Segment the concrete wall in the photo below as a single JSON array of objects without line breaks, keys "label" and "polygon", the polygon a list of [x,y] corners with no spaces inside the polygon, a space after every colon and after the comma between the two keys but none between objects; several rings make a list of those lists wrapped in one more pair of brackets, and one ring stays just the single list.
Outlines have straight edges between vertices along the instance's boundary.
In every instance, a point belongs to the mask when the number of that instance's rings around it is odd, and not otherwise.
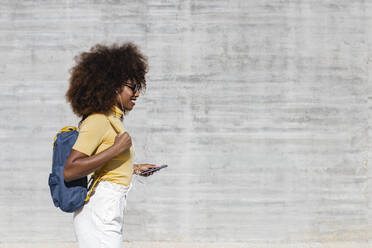
[{"label": "concrete wall", "polygon": [[77,121],[64,97],[74,56],[96,44],[134,41],[149,58],[148,88],[124,122],[134,140],[137,162],[166,163],[169,168],[151,177],[137,181],[128,199],[125,238],[128,242],[227,243],[303,244],[356,243],[358,247],[366,247],[371,236],[370,211],[371,190],[367,186],[372,171],[368,169],[371,147],[371,32],[372,2],[363,0],[314,0],[148,1],[4,1],[0,2],[0,98],[1,102],[0,143],[0,244],[74,242],[72,216],[54,208],[49,193],[47,180],[51,165],[52,140],[56,132],[65,125],[76,125]]}]

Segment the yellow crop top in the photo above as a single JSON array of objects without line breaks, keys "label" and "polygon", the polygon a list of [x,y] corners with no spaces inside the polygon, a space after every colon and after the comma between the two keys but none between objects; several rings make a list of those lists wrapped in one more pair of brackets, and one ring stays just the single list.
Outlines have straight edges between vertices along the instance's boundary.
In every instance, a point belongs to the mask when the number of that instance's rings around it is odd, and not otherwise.
[{"label": "yellow crop top", "polygon": [[[81,124],[78,137],[72,149],[79,151],[89,156],[99,153],[113,145],[117,134],[110,123],[106,115],[97,113],[88,116]],[[134,152],[133,147],[115,157],[91,174],[95,178],[100,174],[101,179],[126,186],[130,185],[133,172],[133,158]],[[120,118],[124,114],[117,106],[113,106],[111,113],[108,116],[115,125],[115,128],[118,128],[121,133],[126,131]]]}]

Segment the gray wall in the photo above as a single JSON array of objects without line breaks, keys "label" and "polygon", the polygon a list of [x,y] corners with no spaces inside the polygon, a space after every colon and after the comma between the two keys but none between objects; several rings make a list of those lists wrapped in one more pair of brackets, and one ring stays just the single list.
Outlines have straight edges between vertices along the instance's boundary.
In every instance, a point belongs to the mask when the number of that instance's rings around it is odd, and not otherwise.
[{"label": "gray wall", "polygon": [[74,56],[96,44],[134,41],[149,58],[148,88],[124,122],[133,138],[136,151],[136,161],[170,165],[168,169],[136,183],[129,197],[125,236],[127,241],[218,242],[268,243],[359,242],[362,246],[372,234],[369,215],[371,191],[368,187],[371,134],[371,35],[372,2],[363,0],[306,0],[158,1],[4,1],[0,2],[0,101],[1,120],[0,131],[1,146],[0,189],[0,243],[25,242],[73,242],[72,216],[54,208],[49,193],[47,180],[51,165],[52,140],[56,132],[65,125],[76,125],[77,121],[64,97]]}]

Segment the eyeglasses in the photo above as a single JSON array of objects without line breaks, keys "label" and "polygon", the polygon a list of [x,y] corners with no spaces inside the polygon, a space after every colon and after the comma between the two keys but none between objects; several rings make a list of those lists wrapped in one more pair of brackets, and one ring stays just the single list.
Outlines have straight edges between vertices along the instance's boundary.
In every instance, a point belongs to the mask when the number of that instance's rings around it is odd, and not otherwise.
[{"label": "eyeglasses", "polygon": [[137,93],[135,92],[139,91],[139,85],[137,84],[133,85],[135,86],[128,84],[124,84],[124,86],[126,86],[130,88],[133,92],[133,93]]}]

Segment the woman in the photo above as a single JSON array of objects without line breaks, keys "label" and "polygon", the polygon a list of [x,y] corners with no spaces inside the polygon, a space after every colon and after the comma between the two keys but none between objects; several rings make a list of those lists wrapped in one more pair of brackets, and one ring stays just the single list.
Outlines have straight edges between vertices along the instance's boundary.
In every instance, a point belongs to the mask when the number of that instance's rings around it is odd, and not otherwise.
[{"label": "woman", "polygon": [[146,88],[147,59],[133,43],[125,43],[119,46],[115,44],[110,47],[99,45],[92,47],[89,52],[84,52],[74,58],[77,64],[71,69],[70,86],[66,94],[66,98],[71,105],[74,113],[83,118],[79,126],[79,135],[65,166],[64,175],[66,183],[91,174],[96,182],[88,202],[73,214],[74,231],[80,248],[108,247],[113,248],[122,246],[123,234],[123,216],[127,195],[131,185],[132,173],[138,174],[148,169],[158,167],[151,164],[133,164],[133,149],[130,135],[126,131],[122,122],[123,116],[133,109],[141,91]]}]

